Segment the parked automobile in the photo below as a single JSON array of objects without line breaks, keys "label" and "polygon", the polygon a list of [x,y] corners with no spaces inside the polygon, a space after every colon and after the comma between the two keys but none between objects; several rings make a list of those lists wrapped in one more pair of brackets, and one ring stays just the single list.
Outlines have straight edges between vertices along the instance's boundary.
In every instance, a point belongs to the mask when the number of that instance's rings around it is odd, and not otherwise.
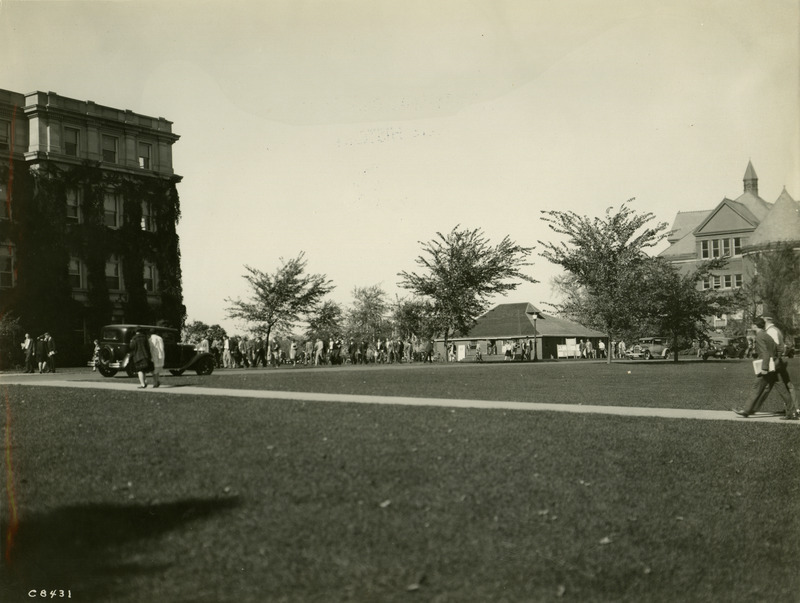
[{"label": "parked automobile", "polygon": [[630,359],[642,359],[649,360],[655,358],[660,358],[664,359],[668,358],[670,352],[667,342],[667,338],[663,337],[644,337],[626,351],[626,357]]},{"label": "parked automobile", "polygon": [[146,325],[122,324],[113,324],[102,327],[99,343],[97,369],[104,377],[112,377],[120,370],[124,370],[130,376],[134,376],[135,372],[129,351],[129,342],[138,329],[154,332],[161,336],[164,342],[165,354],[165,362],[164,367],[174,375],[180,375],[187,370],[193,370],[199,375],[210,375],[213,371],[215,364],[214,358],[210,353],[197,350],[193,344],[180,343],[180,332],[176,329]]},{"label": "parked automobile", "polygon": [[702,350],[702,356],[703,360],[710,358],[744,358],[746,352],[748,347],[748,342],[746,337],[735,337],[731,338],[723,337],[713,337],[709,342],[708,346]]}]

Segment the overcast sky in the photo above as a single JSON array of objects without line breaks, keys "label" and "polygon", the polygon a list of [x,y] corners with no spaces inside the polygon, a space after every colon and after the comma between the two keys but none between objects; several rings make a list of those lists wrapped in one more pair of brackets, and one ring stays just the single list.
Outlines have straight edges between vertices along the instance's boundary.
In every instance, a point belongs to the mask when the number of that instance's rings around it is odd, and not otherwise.
[{"label": "overcast sky", "polygon": [[[725,197],[738,198],[748,159],[758,172],[760,195],[772,203],[784,188],[800,200],[800,0],[513,0],[191,1],[125,2],[0,0],[0,87],[24,93],[39,90],[168,119],[181,137],[173,149],[182,207],[180,225],[184,294],[189,317],[242,333],[243,326],[226,319],[226,297],[247,297],[243,264],[269,272],[304,250],[310,272],[326,274],[337,285],[332,299],[348,305],[353,288],[380,284],[392,297],[399,293],[397,272],[414,269],[421,243],[455,227],[482,228],[494,243],[506,235],[526,246],[552,237],[539,218],[539,210],[566,209],[593,216],[634,196],[638,207],[671,224],[676,212],[712,208]],[[542,284],[524,286],[496,302],[548,302],[555,268],[536,256],[531,272]]]}]

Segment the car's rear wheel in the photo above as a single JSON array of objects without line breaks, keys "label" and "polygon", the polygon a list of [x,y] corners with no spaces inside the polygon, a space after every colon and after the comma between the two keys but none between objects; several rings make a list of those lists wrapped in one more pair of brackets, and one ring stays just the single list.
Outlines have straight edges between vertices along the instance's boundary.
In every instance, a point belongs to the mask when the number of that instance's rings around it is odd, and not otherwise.
[{"label": "car's rear wheel", "polygon": [[128,364],[126,365],[125,370],[128,376],[131,377],[135,377],[136,375],[136,371],[134,366],[132,362],[129,360]]},{"label": "car's rear wheel", "polygon": [[117,369],[112,368],[101,362],[97,362],[97,368],[101,375],[108,378],[113,377],[118,372]]},{"label": "car's rear wheel", "polygon": [[205,357],[200,360],[195,367],[196,375],[211,375],[214,369],[214,364],[213,360],[209,357]]}]

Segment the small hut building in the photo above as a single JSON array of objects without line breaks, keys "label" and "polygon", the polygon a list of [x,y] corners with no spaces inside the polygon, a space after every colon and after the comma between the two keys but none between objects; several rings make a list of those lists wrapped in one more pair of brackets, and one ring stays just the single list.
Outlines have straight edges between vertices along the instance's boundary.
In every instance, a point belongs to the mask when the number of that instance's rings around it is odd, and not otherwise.
[{"label": "small hut building", "polygon": [[[530,303],[508,303],[497,305],[480,317],[467,335],[457,334],[447,339],[449,344],[455,344],[457,361],[473,361],[479,349],[484,360],[492,360],[501,359],[504,355],[503,348],[507,342],[512,345],[515,360],[521,359],[525,346],[536,344],[536,358],[542,360],[553,360],[561,358],[576,358],[578,354],[578,346],[581,339],[591,341],[594,349],[597,350],[601,339],[605,340],[605,334],[571,321],[544,313]],[[443,337],[435,340],[437,352],[444,356],[445,352]]]}]

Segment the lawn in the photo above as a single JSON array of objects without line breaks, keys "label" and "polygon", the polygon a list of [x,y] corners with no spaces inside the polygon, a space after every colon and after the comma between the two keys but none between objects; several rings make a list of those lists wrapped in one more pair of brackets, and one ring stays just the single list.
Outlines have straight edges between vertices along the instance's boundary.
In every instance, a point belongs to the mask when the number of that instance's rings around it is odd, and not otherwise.
[{"label": "lawn", "polygon": [[[287,391],[332,392],[356,394],[580,404],[722,410],[741,406],[748,396],[753,379],[751,361],[745,360],[664,362],[660,361],[615,362],[609,366],[600,362],[572,361],[531,363],[375,365],[354,369],[350,367],[300,367],[277,370],[267,369],[217,370],[210,376],[198,377],[191,372],[179,378],[166,377],[169,383],[214,387]],[[783,408],[782,398],[776,390],[767,401],[764,409],[779,410]],[[790,361],[790,371],[795,383],[800,382],[800,357]]]},{"label": "lawn", "polygon": [[[444,409],[170,396],[133,390],[125,393],[4,386],[14,499],[20,521],[8,547],[10,505],[3,505],[3,544],[8,555],[0,588],[0,601],[21,602],[31,589],[68,589],[76,601],[114,602],[411,601],[798,601],[800,540],[797,426],[743,422],[648,419],[544,412]],[[743,363],[569,367],[569,364],[337,371],[335,369],[213,374],[205,385],[470,398],[730,408],[730,397],[750,385]],[[723,397],[695,390],[700,380]],[[201,381],[198,377],[170,378],[170,383]],[[644,404],[654,396],[670,400],[669,404]]]}]

